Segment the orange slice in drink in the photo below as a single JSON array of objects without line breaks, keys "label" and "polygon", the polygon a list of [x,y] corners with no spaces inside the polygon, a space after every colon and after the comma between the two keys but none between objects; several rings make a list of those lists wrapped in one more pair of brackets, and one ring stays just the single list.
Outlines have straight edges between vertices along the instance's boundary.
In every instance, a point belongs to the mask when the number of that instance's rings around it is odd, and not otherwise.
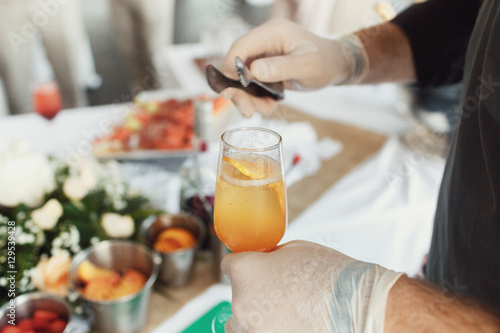
[{"label": "orange slice in drink", "polygon": [[[223,156],[223,160],[235,168],[244,175],[252,179],[264,179],[269,177],[269,173],[266,167],[267,163],[254,163],[244,160],[238,160],[231,158],[227,156]],[[286,214],[285,198],[284,198],[281,187],[276,183],[271,183],[266,186],[274,190],[278,197],[281,206],[283,210],[284,214]]]},{"label": "orange slice in drink", "polygon": [[282,190],[281,186],[276,183],[272,183],[266,186],[268,186],[275,191],[277,196],[284,215],[286,215],[287,209],[285,205],[285,198],[286,194]]},{"label": "orange slice in drink", "polygon": [[227,156],[223,156],[223,160],[235,168],[244,175],[252,179],[264,179],[268,177],[268,173],[265,167],[262,163],[253,163],[248,161],[242,160],[238,160],[231,158]]}]

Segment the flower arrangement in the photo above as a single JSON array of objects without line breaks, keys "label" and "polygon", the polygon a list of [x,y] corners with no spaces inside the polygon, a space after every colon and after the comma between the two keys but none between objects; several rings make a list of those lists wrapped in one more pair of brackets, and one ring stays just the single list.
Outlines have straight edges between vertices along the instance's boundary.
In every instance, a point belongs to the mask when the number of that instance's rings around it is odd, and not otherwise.
[{"label": "flower arrangement", "polygon": [[121,174],[120,164],[115,161],[102,162],[92,159],[83,159],[71,164],[34,152],[24,144],[15,144],[0,155],[0,254],[0,305],[11,299],[12,281],[9,277],[15,272],[15,296],[37,289],[44,291],[66,296],[68,285],[67,277],[72,256],[85,248],[102,240],[115,238],[126,239],[136,239],[138,235],[138,225],[146,217],[156,213],[147,199],[128,187]]}]

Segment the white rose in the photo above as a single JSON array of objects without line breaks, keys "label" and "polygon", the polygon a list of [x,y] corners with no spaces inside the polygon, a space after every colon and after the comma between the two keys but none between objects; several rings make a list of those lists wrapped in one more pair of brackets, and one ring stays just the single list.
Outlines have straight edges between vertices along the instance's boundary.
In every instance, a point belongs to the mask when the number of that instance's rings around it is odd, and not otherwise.
[{"label": "white rose", "polygon": [[38,209],[31,211],[31,217],[34,223],[38,226],[43,230],[49,230],[55,227],[59,219],[63,213],[63,208],[59,201],[55,199],[50,199],[45,205]]},{"label": "white rose", "polygon": [[80,175],[83,180],[89,191],[94,189],[96,186],[98,181],[99,163],[94,159],[86,159],[81,161],[81,162],[78,166],[78,168]]},{"label": "white rose", "polygon": [[53,191],[56,187],[53,167],[47,157],[41,154],[33,153],[28,144],[19,143],[14,144],[5,151],[0,151],[0,205],[11,207],[23,203],[30,207],[34,207],[40,205],[45,195]]},{"label": "white rose", "polygon": [[127,215],[123,216],[115,213],[107,213],[103,214],[101,223],[107,235],[112,238],[127,238],[133,235],[135,228],[134,222],[131,216]]},{"label": "white rose", "polygon": [[64,181],[63,186],[63,191],[66,196],[71,200],[81,200],[89,193],[89,189],[85,181],[82,177],[78,176],[70,176]]}]

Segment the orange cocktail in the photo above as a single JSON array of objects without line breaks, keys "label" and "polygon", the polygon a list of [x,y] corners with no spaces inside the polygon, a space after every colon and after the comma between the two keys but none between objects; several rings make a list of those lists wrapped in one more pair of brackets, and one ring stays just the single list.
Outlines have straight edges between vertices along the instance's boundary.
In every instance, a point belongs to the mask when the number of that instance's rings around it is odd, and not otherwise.
[{"label": "orange cocktail", "polygon": [[[278,134],[268,130],[260,129],[238,129],[224,133],[222,139],[215,198],[214,224],[216,234],[225,245],[234,252],[251,251],[257,251],[266,252],[272,250],[279,242],[283,236],[287,225],[287,204],[281,153],[281,139]],[[250,146],[250,148],[238,147],[242,145]]]},{"label": "orange cocktail", "polygon": [[48,120],[52,120],[63,107],[62,96],[58,85],[54,82],[50,82],[48,83],[38,84],[35,88],[33,92],[33,104],[35,111]]}]

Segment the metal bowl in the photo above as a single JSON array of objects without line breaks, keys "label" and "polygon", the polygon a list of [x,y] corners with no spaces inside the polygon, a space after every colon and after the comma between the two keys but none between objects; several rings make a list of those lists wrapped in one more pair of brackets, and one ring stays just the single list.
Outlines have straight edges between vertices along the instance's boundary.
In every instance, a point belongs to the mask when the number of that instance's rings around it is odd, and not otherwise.
[{"label": "metal bowl", "polygon": [[[143,245],[129,241],[117,240],[110,240],[101,242],[88,248],[74,257],[69,273],[69,279],[72,289],[76,291],[80,298],[85,301],[93,312],[95,317],[94,328],[96,332],[117,333],[135,333],[141,331],[145,325],[152,286],[156,280],[161,262],[161,257]],[[126,269],[134,269],[144,274],[148,279],[140,291],[115,300],[105,301],[96,301],[85,298],[78,289],[81,285],[78,275],[78,267],[86,259],[97,266],[123,273]]]},{"label": "metal bowl", "polygon": [[68,323],[63,333],[68,333],[71,331],[72,321],[72,311],[70,305],[62,298],[58,296],[41,292],[34,292],[21,295],[15,298],[15,303],[14,307],[9,301],[0,308],[0,329],[9,325],[8,323],[12,318],[7,315],[12,313],[15,317],[15,322],[19,323],[20,320],[30,318],[32,317],[35,310],[47,310],[58,314],[60,318],[64,320]]},{"label": "metal bowl", "polygon": [[166,214],[151,216],[144,221],[141,227],[140,234],[142,242],[148,247],[154,250],[153,245],[156,239],[162,231],[172,227],[179,228],[183,228],[191,232],[196,237],[196,242],[194,246],[185,249],[181,249],[171,253],[164,253],[156,252],[161,255],[163,260],[160,268],[159,277],[159,281],[166,285],[174,287],[186,286],[192,279],[194,267],[195,256],[206,234],[206,229],[200,219],[192,215],[185,213],[171,215]]}]

